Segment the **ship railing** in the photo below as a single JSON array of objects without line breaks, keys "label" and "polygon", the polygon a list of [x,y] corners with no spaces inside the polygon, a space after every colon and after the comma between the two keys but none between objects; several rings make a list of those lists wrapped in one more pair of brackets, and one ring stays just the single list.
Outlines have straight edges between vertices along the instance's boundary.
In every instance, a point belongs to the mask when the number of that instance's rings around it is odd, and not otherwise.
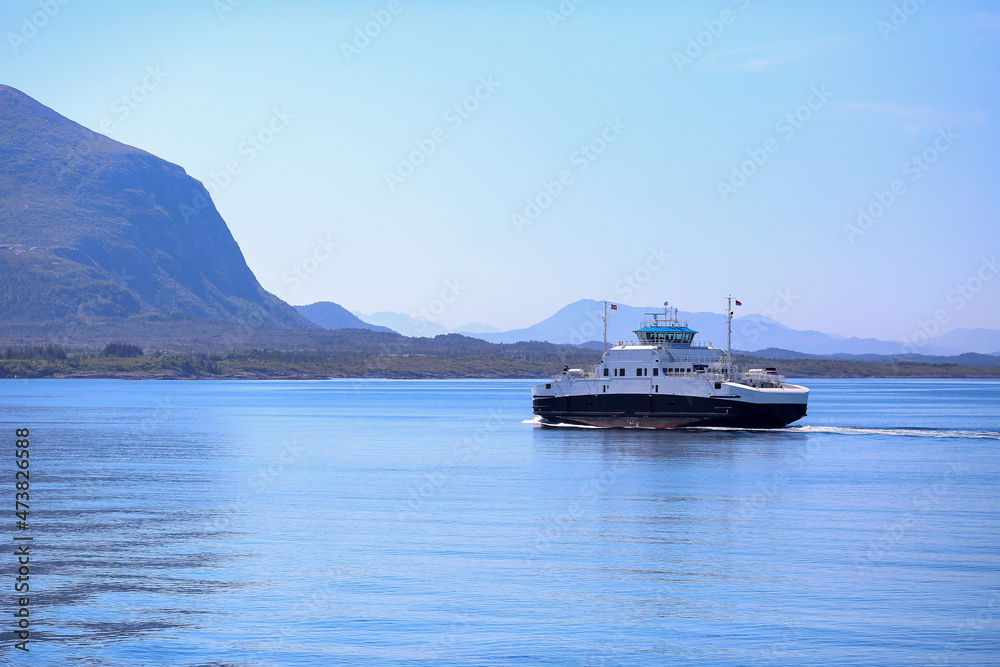
[{"label": "ship railing", "polygon": [[693,371],[689,372],[681,372],[665,373],[660,377],[681,378],[698,378],[713,381],[722,381],[724,378],[724,373],[719,373],[711,371]]},{"label": "ship railing", "polygon": [[[786,379],[783,375],[760,377],[748,376],[734,369],[732,378],[728,379],[724,370],[722,371],[711,371],[704,373],[701,377],[713,382],[731,382],[757,388],[776,388],[784,385]],[[694,376],[694,374],[686,374],[689,376]]]},{"label": "ship railing", "polygon": [[739,382],[755,387],[769,388],[778,387],[785,384],[786,376],[775,373],[767,373],[742,371],[737,376]]},{"label": "ship railing", "polygon": [[[598,376],[591,371],[573,372],[563,371],[550,377],[554,380],[573,379],[594,379]],[[577,368],[572,370],[578,370]]]},{"label": "ship railing", "polygon": [[617,345],[626,347],[635,346],[650,346],[674,348],[680,349],[699,348],[712,348],[712,342],[703,340],[694,340],[690,343],[680,344],[676,341],[643,341],[633,339],[629,340],[621,340],[617,341]]},{"label": "ship railing", "polygon": [[[662,360],[659,365],[661,377],[688,378],[698,378],[714,382],[730,381],[755,387],[777,387],[785,384],[786,376],[772,372],[763,372],[757,369],[748,369],[733,365],[731,376],[727,375],[725,357],[702,357],[688,356],[682,361]],[[602,379],[607,376],[601,376],[596,366],[594,371],[579,368],[567,369],[553,376],[552,380],[569,379],[580,379],[587,380]],[[700,370],[686,371],[669,371],[670,365],[679,363],[690,364],[704,367]],[[648,380],[658,376],[642,376]]]},{"label": "ship railing", "polygon": [[[699,371],[677,372],[665,372],[660,376],[644,376],[640,378],[634,378],[654,381],[659,378],[692,378],[701,379],[711,382],[732,382],[758,388],[775,388],[785,384],[786,379],[785,375],[772,375],[764,376],[750,375],[734,368],[732,378],[728,378],[724,368]],[[581,373],[573,373],[561,372],[550,377],[554,381],[569,379],[598,380],[609,379],[589,371],[585,371]]]},{"label": "ship railing", "polygon": [[667,317],[666,318],[662,315],[658,315],[655,317],[649,317],[643,318],[640,322],[640,327],[646,328],[649,327],[665,327],[688,328],[688,321]]}]

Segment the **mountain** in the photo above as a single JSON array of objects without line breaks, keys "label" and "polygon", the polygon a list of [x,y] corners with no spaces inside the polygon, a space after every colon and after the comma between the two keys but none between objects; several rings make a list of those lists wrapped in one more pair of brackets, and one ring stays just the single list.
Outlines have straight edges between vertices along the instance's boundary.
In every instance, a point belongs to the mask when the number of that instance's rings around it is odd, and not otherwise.
[{"label": "mountain", "polygon": [[995,356],[978,353],[966,353],[950,356],[936,356],[913,353],[889,355],[867,354],[856,355],[840,353],[829,355],[808,354],[790,350],[771,348],[751,352],[734,350],[735,355],[752,356],[759,359],[787,360],[808,359],[831,360],[877,363],[885,364],[903,361],[931,364],[950,364],[974,367],[996,367],[999,363]]},{"label": "mountain", "polygon": [[[404,314],[395,312],[379,312],[368,315],[355,311],[351,313],[367,323],[388,328],[403,335],[411,337],[432,337],[451,332],[439,323],[416,319]],[[483,336],[475,334],[472,336],[485,340]]]},{"label": "mountain", "polygon": [[419,320],[403,313],[393,312],[379,312],[368,315],[354,310],[352,314],[367,323],[384,327],[410,337],[433,337],[443,334],[454,333],[466,335],[485,340],[480,334],[491,334],[501,332],[495,327],[480,323],[473,323],[449,330],[441,324],[424,320]]},{"label": "mountain", "polygon": [[5,325],[93,318],[124,318],[159,312],[205,319],[287,328],[312,328],[316,326],[261,287],[204,186],[178,166],[84,128],[12,87],[0,85],[0,310]]},{"label": "mountain", "polygon": [[[958,328],[931,340],[934,344],[944,345],[966,351],[984,354],[999,354],[996,350],[1000,349],[1000,331],[980,328],[974,329]],[[922,346],[918,351],[924,352]]]},{"label": "mountain", "polygon": [[[733,348],[751,351],[769,348],[779,348],[817,355],[846,354],[896,355],[914,352],[898,342],[873,339],[847,338],[810,330],[803,331],[795,330],[760,315],[749,315],[733,319]],[[530,327],[498,333],[468,333],[491,342],[508,343],[528,340],[577,345],[592,341],[600,341],[603,335],[602,318],[604,307],[601,301],[583,299],[564,307],[548,318]],[[633,331],[649,312],[663,313],[662,306],[636,307],[618,304],[617,310],[609,311],[608,342],[634,338]],[[717,347],[725,347],[727,336],[725,315],[721,313],[681,311],[678,316],[698,332],[697,339],[710,342]],[[918,348],[920,354],[945,356],[958,354],[967,350],[937,343],[938,339]]]},{"label": "mountain", "polygon": [[[753,351],[770,347],[788,349],[811,354],[820,355],[848,354],[853,355],[900,355],[914,352],[913,348],[896,341],[885,341],[871,338],[843,337],[811,330],[801,331],[792,329],[759,315],[751,315],[734,319],[733,328],[733,346]],[[918,347],[919,353],[929,355],[955,355],[965,351],[933,342]],[[725,325],[725,317],[720,315],[723,328]]]},{"label": "mountain", "polygon": [[501,330],[490,325],[479,323],[477,322],[458,327],[451,330],[452,333],[472,334],[491,333],[499,333]]},{"label": "mountain", "polygon": [[[915,349],[896,341],[885,341],[872,338],[845,337],[812,330],[796,330],[761,315],[753,314],[733,319],[732,348],[754,352],[774,348],[823,357],[834,355],[875,356],[921,355],[931,357],[948,357],[969,352],[987,353],[1000,347],[1000,331],[981,329],[959,329],[929,341]],[[604,302],[582,298],[562,308],[551,316],[529,327],[506,331],[498,331],[485,325],[459,328],[455,332],[497,343],[510,343],[535,340],[553,343],[602,347]],[[612,344],[620,340],[634,338],[633,331],[649,313],[663,313],[662,306],[635,307],[617,303],[617,310],[609,310],[608,341]],[[722,348],[727,344],[726,317],[723,313],[681,311],[678,316],[698,332],[697,339]],[[405,335],[416,336],[433,336],[448,332],[442,325],[421,321],[399,313],[377,313],[373,315],[355,314],[365,321],[386,326]]]},{"label": "mountain", "polygon": [[790,359],[802,359],[825,358],[819,355],[813,355],[796,351],[772,347],[754,351],[747,351],[734,349],[732,353],[745,356],[753,356],[760,359],[789,360]]},{"label": "mountain", "polygon": [[[603,302],[587,299],[583,299],[564,307],[548,318],[530,327],[497,333],[469,333],[490,342],[507,343],[532,340],[575,345],[602,339],[602,318],[604,310]],[[609,311],[609,340],[635,337],[627,327],[634,327],[643,317],[643,313],[650,309],[637,308],[618,304],[618,311]],[[663,312],[661,307],[657,312]]]},{"label": "mountain", "polygon": [[[603,339],[602,317],[604,312],[604,302],[582,299],[564,307],[548,318],[530,327],[498,333],[470,334],[491,342],[509,343],[527,340],[534,340],[576,345]],[[663,313],[663,306],[637,307],[617,304],[617,309],[608,311],[608,339],[610,343],[625,339],[634,339],[634,330],[649,313]],[[678,317],[688,321],[690,327],[700,332],[696,338],[724,348],[726,340],[726,317],[720,313],[696,312],[680,312]],[[740,326],[741,320],[734,320],[734,347],[743,330],[748,338],[758,327]],[[768,320],[770,327],[787,328]]]},{"label": "mountain", "polygon": [[324,301],[302,306],[294,306],[296,311],[315,324],[326,329],[334,330],[341,329],[364,329],[389,332],[390,328],[371,324],[362,320],[348,311],[338,304]]}]

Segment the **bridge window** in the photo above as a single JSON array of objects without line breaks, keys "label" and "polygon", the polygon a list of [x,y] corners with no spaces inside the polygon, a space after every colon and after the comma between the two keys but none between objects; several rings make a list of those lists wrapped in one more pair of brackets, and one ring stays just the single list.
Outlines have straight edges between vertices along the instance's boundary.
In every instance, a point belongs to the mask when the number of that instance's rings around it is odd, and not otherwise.
[{"label": "bridge window", "polygon": [[643,369],[641,368],[637,368],[636,371],[637,371],[636,375],[640,377],[641,377],[643,373],[642,374]]},{"label": "bridge window", "polygon": [[659,369],[658,367],[654,367],[653,370],[653,375],[654,377],[658,376]]},{"label": "bridge window", "polygon": [[623,377],[625,376],[625,370],[624,368],[620,368],[619,371],[619,375]]},{"label": "bridge window", "polygon": [[603,370],[603,374],[606,378],[609,374],[609,369],[606,367],[605,366]]}]

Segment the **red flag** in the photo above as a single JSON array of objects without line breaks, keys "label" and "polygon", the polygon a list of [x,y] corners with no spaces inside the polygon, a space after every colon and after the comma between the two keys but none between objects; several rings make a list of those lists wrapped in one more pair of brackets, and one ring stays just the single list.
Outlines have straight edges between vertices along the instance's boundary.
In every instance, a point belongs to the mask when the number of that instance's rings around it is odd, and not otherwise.
[{"label": "red flag", "polygon": [[739,300],[735,300],[735,305],[738,306],[742,306],[742,304]]},{"label": "red flag", "polygon": [[617,305],[613,304],[610,305],[611,309],[612,310],[616,310],[618,309]]}]

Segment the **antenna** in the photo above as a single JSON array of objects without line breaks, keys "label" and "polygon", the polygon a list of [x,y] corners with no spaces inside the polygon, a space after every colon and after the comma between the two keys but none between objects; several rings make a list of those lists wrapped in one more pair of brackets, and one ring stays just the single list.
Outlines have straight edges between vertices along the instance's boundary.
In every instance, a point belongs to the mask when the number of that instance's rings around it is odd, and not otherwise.
[{"label": "antenna", "polygon": [[726,375],[727,381],[732,381],[731,345],[732,331],[732,320],[733,316],[732,305],[732,297],[730,294],[727,298],[727,371]]},{"label": "antenna", "polygon": [[604,300],[604,314],[602,319],[603,321],[603,335],[604,347],[603,354],[606,355],[607,349],[607,336],[608,314],[608,301]]}]

